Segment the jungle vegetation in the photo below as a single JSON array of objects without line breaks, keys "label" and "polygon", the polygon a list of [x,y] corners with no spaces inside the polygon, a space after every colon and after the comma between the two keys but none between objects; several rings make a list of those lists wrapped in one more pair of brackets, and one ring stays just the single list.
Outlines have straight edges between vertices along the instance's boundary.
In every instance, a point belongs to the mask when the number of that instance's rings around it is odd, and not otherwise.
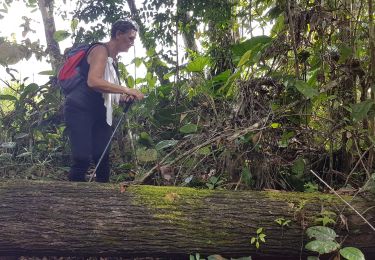
[{"label": "jungle vegetation", "polygon": [[[128,86],[140,88],[147,96],[145,101],[135,104],[112,142],[112,182],[140,180],[151,184],[232,189],[279,189],[291,191],[326,191],[326,187],[311,174],[310,170],[316,172],[330,185],[336,189],[374,191],[375,121],[375,48],[374,13],[372,0],[183,0],[136,0],[76,1],[77,7],[72,14],[62,12],[59,7],[67,1],[39,0],[22,0],[27,7],[40,13],[43,18],[47,47],[31,41],[26,35],[33,33],[32,22],[25,17],[21,26],[25,36],[21,43],[2,37],[0,41],[0,62],[13,80],[1,80],[0,111],[0,178],[65,180],[70,160],[70,153],[62,114],[63,96],[56,84],[55,75],[64,58],[59,42],[69,37],[77,44],[103,40],[107,32],[108,25],[120,18],[130,17],[140,25],[139,36],[147,52],[146,56],[124,61],[120,65],[122,81]],[[47,57],[52,69],[41,73],[50,74],[50,80],[43,85],[15,78],[12,66],[22,59],[28,59],[32,54],[38,58]],[[71,24],[71,31],[56,30],[55,15],[66,17],[66,22]],[[5,0],[0,8],[0,18],[7,15],[7,9],[17,0]],[[144,77],[137,76],[128,67],[146,66],[147,72]],[[120,116],[122,112],[119,108],[115,116]]]}]

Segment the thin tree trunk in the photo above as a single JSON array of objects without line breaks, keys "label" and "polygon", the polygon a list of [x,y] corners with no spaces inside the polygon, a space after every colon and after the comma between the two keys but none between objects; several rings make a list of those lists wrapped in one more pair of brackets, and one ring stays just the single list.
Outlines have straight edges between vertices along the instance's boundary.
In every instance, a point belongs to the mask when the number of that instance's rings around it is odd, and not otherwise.
[{"label": "thin tree trunk", "polygon": [[187,26],[191,21],[191,17],[189,13],[185,11],[181,14],[180,18],[183,25],[184,30],[181,31],[181,32],[185,47],[188,49],[192,50],[194,52],[198,52],[198,49],[195,38],[195,29],[194,31],[193,27],[189,27]]},{"label": "thin tree trunk", "polygon": [[47,45],[47,52],[49,55],[53,71],[57,71],[63,61],[63,57],[60,52],[60,48],[57,41],[53,37],[55,32],[56,32],[54,16],[53,12],[54,6],[54,0],[38,0],[38,4],[42,17],[44,26],[45,34]]},{"label": "thin tree trunk", "polygon": [[[375,85],[375,29],[373,17],[374,15],[373,4],[372,0],[368,0],[369,23],[369,52],[370,54],[369,77],[367,86],[370,88]],[[369,169],[372,169],[373,165],[375,151],[374,148],[369,151],[368,166]],[[370,121],[370,125],[369,129],[371,135],[375,136],[375,120],[373,117]],[[371,97],[375,102],[375,95],[373,89],[371,92]]]}]

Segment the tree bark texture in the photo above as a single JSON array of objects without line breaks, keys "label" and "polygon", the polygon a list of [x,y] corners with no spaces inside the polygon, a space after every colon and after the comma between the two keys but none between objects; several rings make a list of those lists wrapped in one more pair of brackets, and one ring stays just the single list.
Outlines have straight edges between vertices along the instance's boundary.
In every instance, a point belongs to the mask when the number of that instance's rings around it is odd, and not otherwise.
[{"label": "tree bark texture", "polygon": [[[343,210],[343,204],[333,195],[280,192],[261,192],[251,191],[243,192],[200,190],[189,188],[141,186],[119,187],[121,185],[86,183],[14,181],[0,182],[0,256],[18,255],[55,256],[121,256],[132,257],[136,256],[169,257],[175,259],[187,259],[187,255],[198,252],[202,255],[219,254],[230,257],[241,256],[275,256],[281,259],[285,256],[299,258],[300,252],[306,242],[302,226],[310,225],[322,208],[338,211]],[[341,236],[337,241],[346,236],[343,245],[359,247],[369,257],[375,253],[374,232],[353,212],[346,210],[342,213],[348,220],[349,232],[335,228]],[[352,203],[361,212],[366,211],[365,215],[370,222],[375,224],[375,205],[374,200],[367,202],[357,199]],[[249,242],[259,226],[265,228],[266,242],[261,244],[258,250]],[[274,221],[281,217],[291,220],[291,226],[282,228]]]},{"label": "tree bark texture", "polygon": [[38,0],[38,4],[40,11],[42,15],[43,22],[45,34],[47,45],[47,53],[49,54],[52,68],[55,72],[59,68],[63,61],[63,57],[60,52],[60,48],[58,43],[53,37],[55,32],[56,32],[54,16],[53,12],[54,6],[54,0]]}]

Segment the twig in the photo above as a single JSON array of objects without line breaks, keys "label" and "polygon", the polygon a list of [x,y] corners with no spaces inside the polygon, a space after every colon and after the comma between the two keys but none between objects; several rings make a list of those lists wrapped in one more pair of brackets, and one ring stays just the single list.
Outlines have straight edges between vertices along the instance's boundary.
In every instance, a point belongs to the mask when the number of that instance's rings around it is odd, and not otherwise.
[{"label": "twig", "polygon": [[160,164],[164,163],[177,149],[179,147],[186,143],[187,141],[183,142],[179,145],[179,146],[174,149],[169,153],[156,165],[152,168],[144,175],[139,179],[134,181],[133,184],[140,184],[142,183],[152,175],[154,171],[160,167]]},{"label": "twig", "polygon": [[359,216],[363,219],[366,224],[375,232],[375,227],[360,213],[351,205],[344,199],[328,184],[312,170],[309,171],[316,177],[337,196],[348,206]]},{"label": "twig", "polygon": [[231,136],[227,138],[228,141],[232,141],[238,138],[239,137],[244,135],[251,131],[258,130],[259,130],[260,125],[262,125],[268,121],[268,115],[267,117],[262,119],[258,122],[252,125],[251,126],[241,130],[235,133]]},{"label": "twig", "polygon": [[[358,189],[358,190],[353,196],[349,202],[350,203],[354,200],[357,195],[364,190],[365,190],[365,189],[372,179],[371,180],[371,176],[362,187]],[[341,215],[342,213],[345,209],[345,205],[341,211]],[[368,209],[363,212],[361,213],[363,214],[368,210],[370,209]],[[371,210],[371,207],[370,208]]]},{"label": "twig", "polygon": [[[363,161],[363,155],[362,157],[361,155],[360,160],[365,171],[368,179],[372,178],[371,177],[370,173],[367,168],[364,162]],[[358,155],[360,155],[360,152],[357,141],[354,138],[354,141]]]},{"label": "twig", "polygon": [[[182,159],[192,154],[196,151],[218,140],[222,139],[227,138],[228,141],[232,141],[241,136],[251,131],[258,130],[261,123],[263,123],[267,122],[268,118],[269,117],[266,117],[251,126],[241,130],[231,135],[230,134],[230,133],[225,132],[222,134],[212,138],[201,144],[190,149],[179,156],[169,163],[168,164],[168,165],[172,165],[176,163]],[[133,182],[135,184],[140,184],[142,183],[152,175],[155,170],[159,168],[161,164],[165,162],[167,158],[175,152],[177,148],[176,148],[161,160],[158,165],[157,165],[152,168],[144,175],[139,179]]]},{"label": "twig", "polygon": [[344,184],[345,187],[347,185],[349,180],[351,176],[354,172],[358,166],[361,162],[363,157],[367,154],[367,152],[373,148],[374,146],[374,144],[373,144],[362,154],[357,162],[354,167],[349,174]]},{"label": "twig", "polygon": [[201,148],[202,148],[224,137],[222,136],[224,135],[219,135],[197,146],[196,146],[179,156],[171,162],[170,161],[169,165],[172,165],[179,161],[183,158],[193,153]]}]

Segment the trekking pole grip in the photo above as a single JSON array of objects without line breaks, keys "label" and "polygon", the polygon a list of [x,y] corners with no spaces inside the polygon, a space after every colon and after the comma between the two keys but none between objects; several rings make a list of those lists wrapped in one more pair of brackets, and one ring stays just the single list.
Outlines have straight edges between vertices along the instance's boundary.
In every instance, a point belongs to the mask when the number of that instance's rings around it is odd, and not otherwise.
[{"label": "trekking pole grip", "polygon": [[131,100],[124,103],[126,104],[124,105],[123,110],[124,113],[128,112],[128,111],[133,103],[135,101]]}]

